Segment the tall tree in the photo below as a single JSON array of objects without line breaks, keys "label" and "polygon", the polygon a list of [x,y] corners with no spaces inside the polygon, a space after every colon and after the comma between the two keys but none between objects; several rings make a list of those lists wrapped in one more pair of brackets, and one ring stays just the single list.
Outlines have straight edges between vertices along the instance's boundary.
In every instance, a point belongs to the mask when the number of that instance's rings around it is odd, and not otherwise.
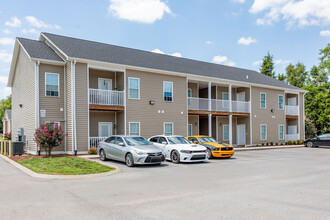
[{"label": "tall tree", "polygon": [[320,61],[321,61],[319,65],[319,74],[318,81],[321,83],[327,83],[329,79],[330,75],[330,42],[325,48],[320,50],[320,56],[321,54]]},{"label": "tall tree", "polygon": [[275,78],[274,64],[273,57],[268,51],[266,56],[264,56],[262,64],[260,69],[260,73],[261,73],[268,76]]},{"label": "tall tree", "polygon": [[286,68],[286,70],[287,82],[291,84],[292,85],[302,88],[305,84],[308,74],[308,73],[306,70],[306,69],[305,65],[299,62],[294,66],[293,64],[289,64]]},{"label": "tall tree", "polygon": [[0,133],[3,133],[3,125],[2,118],[3,118],[5,114],[5,110],[11,109],[11,96],[10,96],[6,99],[2,99],[0,102]]},{"label": "tall tree", "polygon": [[277,79],[280,81],[284,81],[282,82],[286,81],[287,78],[285,74],[278,74]]}]

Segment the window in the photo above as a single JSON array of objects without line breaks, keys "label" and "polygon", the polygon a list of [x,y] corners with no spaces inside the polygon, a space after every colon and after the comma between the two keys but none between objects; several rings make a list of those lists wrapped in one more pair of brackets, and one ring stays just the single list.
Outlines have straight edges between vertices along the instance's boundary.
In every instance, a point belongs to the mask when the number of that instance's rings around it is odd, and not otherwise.
[{"label": "window", "polygon": [[229,125],[223,125],[223,139],[224,141],[228,141],[229,139]]},{"label": "window", "polygon": [[192,124],[188,124],[188,136],[192,136]]},{"label": "window", "polygon": [[130,77],[128,78],[129,82],[129,99],[140,99],[140,79],[138,78],[134,78]]},{"label": "window", "polygon": [[283,95],[279,95],[278,98],[278,108],[281,110],[285,109],[284,108],[284,103],[283,102],[284,98],[283,100]]},{"label": "window", "polygon": [[165,142],[168,143],[166,139],[167,138],[161,137],[159,137],[158,142],[159,143],[163,144],[161,143]]},{"label": "window", "polygon": [[123,139],[121,137],[117,137],[116,140],[115,144],[118,145],[121,143],[124,143]]},{"label": "window", "polygon": [[229,111],[229,104],[230,106],[229,97],[229,93],[227,92],[222,92],[222,99],[226,101],[224,101],[222,102],[222,106],[224,109],[228,109]]},{"label": "window", "polygon": [[158,139],[158,137],[152,137],[150,140],[150,142],[155,142],[156,143]]},{"label": "window", "polygon": [[51,73],[46,73],[45,78],[45,88],[46,94],[44,95],[48,96],[59,97],[59,74]]},{"label": "window", "polygon": [[264,93],[260,93],[260,108],[261,108],[265,109],[266,107],[266,94]]},{"label": "window", "polygon": [[187,95],[189,96],[187,97],[192,97],[192,89],[189,88],[188,91]]},{"label": "window", "polygon": [[112,79],[98,78],[98,89],[105,90],[112,90]]},{"label": "window", "polygon": [[279,135],[279,140],[284,140],[284,126],[283,125],[279,125],[279,131],[278,129]]},{"label": "window", "polygon": [[198,138],[192,137],[190,137],[187,139],[193,143],[198,143],[200,142],[196,139]]},{"label": "window", "polygon": [[165,122],[164,125],[164,135],[173,135],[173,123],[171,122]]},{"label": "window", "polygon": [[129,134],[132,135],[140,136],[140,123],[138,122],[130,122],[129,125]]},{"label": "window", "polygon": [[59,127],[60,127],[60,122],[54,122],[52,126],[54,127],[52,128]]},{"label": "window", "polygon": [[171,101],[169,102],[173,101],[173,83],[171,82],[164,82],[163,85],[164,97],[164,101]]},{"label": "window", "polygon": [[105,142],[108,143],[114,143],[115,141],[115,137],[110,137],[106,139]]},{"label": "window", "polygon": [[265,125],[260,125],[260,139],[263,140],[267,140],[267,126]]}]

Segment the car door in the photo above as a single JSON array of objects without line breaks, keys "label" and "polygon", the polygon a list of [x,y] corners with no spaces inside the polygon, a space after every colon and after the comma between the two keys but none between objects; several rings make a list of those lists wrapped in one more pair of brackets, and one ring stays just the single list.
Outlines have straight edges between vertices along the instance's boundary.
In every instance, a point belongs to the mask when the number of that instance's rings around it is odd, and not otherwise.
[{"label": "car door", "polygon": [[[169,158],[169,145],[167,139],[164,137],[160,136],[157,143],[158,145],[162,150],[165,155],[166,158]],[[166,144],[163,143],[166,142]]]},{"label": "car door", "polygon": [[330,134],[328,134],[324,143],[324,146],[326,146],[330,147]]},{"label": "car door", "polygon": [[106,155],[106,157],[110,159],[114,159],[113,153],[113,149],[116,137],[111,137],[107,138],[104,142],[103,150],[104,148]]},{"label": "car door", "polygon": [[[113,147],[113,154],[116,159],[121,161],[125,161],[126,147],[124,141],[122,137],[117,137],[115,143]],[[123,143],[124,145],[125,146],[121,146],[118,144]]]}]

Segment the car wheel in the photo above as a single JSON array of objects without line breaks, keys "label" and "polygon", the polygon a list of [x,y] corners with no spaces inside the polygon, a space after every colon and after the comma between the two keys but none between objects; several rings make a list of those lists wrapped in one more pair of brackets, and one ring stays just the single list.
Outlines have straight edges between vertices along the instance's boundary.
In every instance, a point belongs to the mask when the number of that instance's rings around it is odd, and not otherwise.
[{"label": "car wheel", "polygon": [[174,150],[171,152],[171,158],[172,162],[177,164],[178,163],[180,162],[180,155],[178,151]]},{"label": "car wheel", "polygon": [[134,165],[134,160],[132,154],[128,153],[125,158],[125,162],[128,167],[134,167],[135,163]]},{"label": "car wheel", "polygon": [[306,146],[310,148],[314,147],[314,146],[313,142],[309,141],[310,142],[307,142]]},{"label": "car wheel", "polygon": [[213,158],[212,153],[210,149],[207,149],[206,151],[207,155],[207,159],[209,159]]},{"label": "car wheel", "polygon": [[100,158],[102,161],[106,161],[107,160],[105,152],[103,149],[101,149],[99,154],[100,156]]}]

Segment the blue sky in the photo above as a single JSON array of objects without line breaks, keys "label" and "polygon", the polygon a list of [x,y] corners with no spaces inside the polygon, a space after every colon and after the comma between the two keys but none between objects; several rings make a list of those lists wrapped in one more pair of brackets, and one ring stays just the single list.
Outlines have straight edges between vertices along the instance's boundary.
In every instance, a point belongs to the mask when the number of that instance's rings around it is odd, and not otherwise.
[{"label": "blue sky", "polygon": [[10,94],[10,88],[5,88],[9,71],[12,51],[15,37],[24,37],[37,40],[41,31],[91,40],[162,53],[249,69],[258,70],[260,66],[260,61],[268,50],[273,55],[276,65],[276,73],[283,73],[286,65],[300,61],[306,65],[308,69],[314,64],[318,64],[319,50],[330,43],[330,0],[322,0],[211,0],[110,0],[90,1],[86,0],[46,1],[26,1],[10,0],[0,6],[0,99]]}]

